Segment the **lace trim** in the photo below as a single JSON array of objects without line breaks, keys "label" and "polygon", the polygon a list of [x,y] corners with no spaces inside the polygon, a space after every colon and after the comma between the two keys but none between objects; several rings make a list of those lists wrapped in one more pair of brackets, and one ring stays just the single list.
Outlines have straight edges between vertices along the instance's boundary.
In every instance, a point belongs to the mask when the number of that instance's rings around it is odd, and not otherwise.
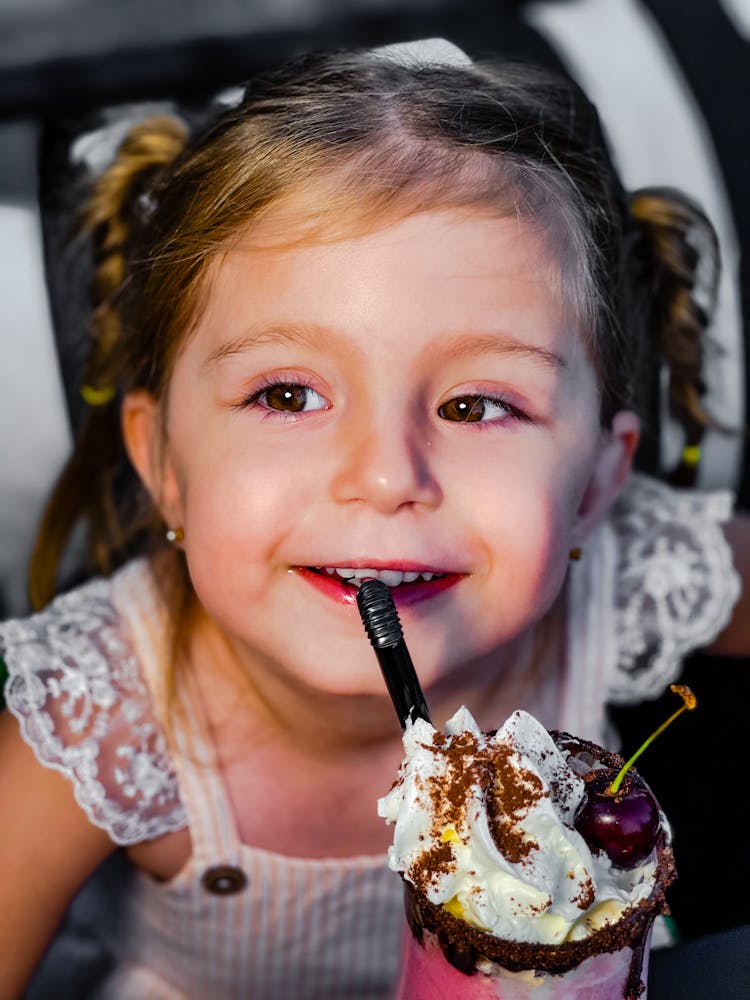
[{"label": "lace trim", "polygon": [[610,521],[617,537],[618,557],[614,593],[618,654],[617,666],[607,694],[614,704],[659,696],[680,671],[683,658],[690,652],[709,643],[727,623],[740,591],[740,580],[720,524],[732,517],[733,497],[729,491],[703,492],[679,491],[646,476],[635,474],[612,510]]},{"label": "lace trim", "polygon": [[93,823],[105,829],[119,846],[141,842],[184,827],[187,823],[165,737],[152,712],[149,693],[131,648],[112,603],[110,582],[98,579],[56,599],[46,610],[30,618],[0,623],[0,649],[10,672],[5,691],[7,706],[19,720],[23,737],[41,762],[62,772],[73,782],[76,799]]}]

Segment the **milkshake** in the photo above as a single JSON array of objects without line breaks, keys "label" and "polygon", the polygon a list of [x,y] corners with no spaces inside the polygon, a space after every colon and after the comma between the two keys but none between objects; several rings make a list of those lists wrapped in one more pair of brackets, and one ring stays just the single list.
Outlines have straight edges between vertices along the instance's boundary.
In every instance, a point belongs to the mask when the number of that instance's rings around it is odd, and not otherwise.
[{"label": "milkshake", "polygon": [[408,724],[404,732],[405,757],[392,790],[378,802],[378,814],[395,827],[388,865],[403,877],[408,925],[397,1000],[470,1000],[476,998],[555,1000],[644,999],[650,935],[655,916],[666,911],[665,892],[675,877],[670,826],[644,782],[632,770],[612,807],[637,817],[632,843],[600,822],[598,794],[618,772],[624,760],[596,745],[561,732],[549,733],[528,713],[516,711],[496,733],[482,734],[467,709],[461,708],[439,733],[423,718]]}]

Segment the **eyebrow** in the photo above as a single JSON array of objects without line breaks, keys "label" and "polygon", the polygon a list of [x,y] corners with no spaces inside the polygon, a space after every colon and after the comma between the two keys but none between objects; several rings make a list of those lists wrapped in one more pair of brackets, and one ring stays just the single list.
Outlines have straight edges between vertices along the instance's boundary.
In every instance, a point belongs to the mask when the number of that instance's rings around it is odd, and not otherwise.
[{"label": "eyebrow", "polygon": [[[440,341],[437,350],[446,360],[459,360],[489,354],[524,357],[539,361],[546,367],[556,371],[567,369],[568,363],[565,358],[556,352],[521,340],[507,333],[491,334],[467,334],[452,334]],[[299,322],[289,322],[253,328],[219,346],[209,353],[201,366],[206,369],[212,367],[224,359],[261,345],[281,343],[318,346],[336,336],[336,331],[314,324]]]},{"label": "eyebrow", "polygon": [[541,361],[543,365],[556,371],[566,369],[569,363],[562,355],[537,345],[528,343],[507,333],[498,333],[497,335],[481,334],[461,334],[448,337],[436,348],[446,359],[455,360],[473,357],[484,354],[498,354],[508,356],[528,357],[533,360]]},{"label": "eyebrow", "polygon": [[317,345],[331,333],[325,328],[314,324],[295,322],[290,322],[248,329],[238,336],[220,345],[208,354],[202,364],[203,369],[210,368],[226,358],[265,344],[285,343],[312,346]]}]

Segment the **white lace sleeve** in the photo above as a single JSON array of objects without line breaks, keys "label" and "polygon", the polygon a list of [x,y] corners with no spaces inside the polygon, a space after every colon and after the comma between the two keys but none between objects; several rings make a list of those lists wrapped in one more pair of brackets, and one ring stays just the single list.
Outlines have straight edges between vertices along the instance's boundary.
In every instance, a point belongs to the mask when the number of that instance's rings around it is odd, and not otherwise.
[{"label": "white lace sleeve", "polygon": [[609,700],[617,704],[658,697],[679,674],[684,656],[710,642],[727,623],[741,587],[721,525],[731,517],[734,497],[727,491],[706,492],[676,490],[661,482],[636,473],[613,508],[611,520],[617,542],[617,563],[614,592],[618,660],[608,693]]},{"label": "white lace sleeve", "polygon": [[26,619],[0,623],[0,650],[9,672],[5,692],[7,706],[20,722],[22,734],[41,762],[64,773],[73,783],[76,799],[93,823],[107,830],[117,845],[134,844],[186,826],[187,822],[164,735],[152,712],[149,694],[112,603],[110,586],[107,580],[95,580],[58,598],[42,612]]}]

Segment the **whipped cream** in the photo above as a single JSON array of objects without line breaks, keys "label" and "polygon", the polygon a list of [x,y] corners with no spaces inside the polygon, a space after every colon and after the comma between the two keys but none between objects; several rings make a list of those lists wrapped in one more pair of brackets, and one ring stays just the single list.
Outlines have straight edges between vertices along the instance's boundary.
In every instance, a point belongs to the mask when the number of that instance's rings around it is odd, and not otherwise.
[{"label": "whipped cream", "polygon": [[420,718],[407,726],[403,738],[405,757],[392,790],[378,801],[378,815],[396,826],[387,861],[433,903],[496,937],[518,941],[553,944],[585,937],[605,924],[618,921],[626,909],[650,895],[656,863],[653,856],[631,871],[615,868],[604,852],[593,853],[572,824],[585,791],[581,773],[590,767],[557,747],[546,729],[525,711],[515,711],[496,734],[482,734],[470,712],[463,706],[447,723],[442,733]]}]

